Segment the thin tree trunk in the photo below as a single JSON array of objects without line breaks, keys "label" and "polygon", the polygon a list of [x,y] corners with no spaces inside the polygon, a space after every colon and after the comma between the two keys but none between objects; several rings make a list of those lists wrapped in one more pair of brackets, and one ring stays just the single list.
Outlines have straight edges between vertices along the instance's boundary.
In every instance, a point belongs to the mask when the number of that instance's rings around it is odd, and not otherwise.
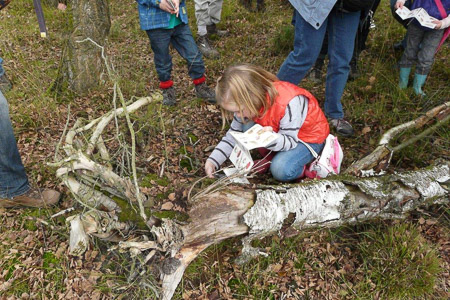
[{"label": "thin tree trunk", "polygon": [[68,65],[67,69],[70,88],[79,94],[83,94],[99,85],[105,67],[101,55],[101,49],[92,43],[88,42],[80,42],[88,38],[91,39],[101,46],[104,46],[107,36],[108,36],[111,24],[108,3],[106,0],[73,0],[72,6],[74,29],[68,44]]}]

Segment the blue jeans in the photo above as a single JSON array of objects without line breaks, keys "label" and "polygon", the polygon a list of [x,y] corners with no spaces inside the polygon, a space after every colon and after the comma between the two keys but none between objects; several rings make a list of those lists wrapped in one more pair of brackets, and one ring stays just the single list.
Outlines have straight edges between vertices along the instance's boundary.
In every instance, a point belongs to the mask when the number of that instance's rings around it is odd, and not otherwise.
[{"label": "blue jeans", "polygon": [[0,56],[0,77],[4,75],[5,72],[3,68],[3,60]]},{"label": "blue jeans", "polygon": [[344,117],[341,99],[344,89],[346,85],[350,68],[349,64],[353,54],[355,38],[358,27],[360,12],[344,13],[333,9],[328,16],[320,28],[316,29],[303,19],[296,9],[294,12],[293,23],[295,27],[294,49],[288,56],[280,68],[277,77],[281,80],[290,82],[297,85],[303,79],[314,64],[320,52],[325,34],[328,29],[328,51],[329,61],[326,80],[325,102],[324,106],[325,114],[330,118],[339,119]]},{"label": "blue jeans", "polygon": [[[275,154],[271,161],[270,170],[273,177],[277,180],[283,182],[289,182],[298,179],[303,172],[305,165],[313,161],[314,157],[309,150],[304,144],[300,142],[295,148],[288,151],[275,152]],[[316,153],[320,154],[323,148],[325,143],[319,144],[312,143],[308,143],[316,152]],[[252,121],[244,124],[243,129],[244,132],[251,128],[255,123]]]},{"label": "blue jeans", "polygon": [[159,80],[163,82],[171,79],[172,63],[172,58],[169,52],[169,44],[171,44],[186,61],[188,66],[188,74],[193,79],[197,79],[203,76],[205,72],[204,61],[203,63],[202,55],[197,46],[188,25],[183,23],[172,29],[163,29],[163,28],[148,30],[146,32],[150,40],[151,47],[154,53],[154,61]]},{"label": "blue jeans", "polygon": [[8,104],[5,97],[0,90],[0,198],[11,198],[26,193],[30,188],[27,176],[19,154],[11,123],[9,116],[9,111]]},{"label": "blue jeans", "polygon": [[[285,182],[289,182],[298,179],[303,172],[305,165],[313,161],[314,157],[309,150],[304,144],[300,143],[295,148],[288,151],[277,152],[272,160],[270,168],[271,173],[274,178],[279,181]],[[308,143],[316,152],[320,154],[324,146],[324,143],[320,144]]]}]

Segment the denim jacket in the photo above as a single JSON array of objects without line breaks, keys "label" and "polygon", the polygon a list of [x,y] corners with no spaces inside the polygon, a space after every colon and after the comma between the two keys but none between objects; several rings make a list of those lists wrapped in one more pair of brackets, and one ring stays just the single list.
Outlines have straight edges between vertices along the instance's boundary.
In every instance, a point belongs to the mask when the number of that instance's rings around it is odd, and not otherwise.
[{"label": "denim jacket", "polygon": [[[140,22],[140,26],[142,30],[148,30],[160,28],[164,28],[169,27],[170,13],[164,11],[159,8],[160,0],[135,0],[138,4],[138,9]],[[182,0],[179,7],[179,17],[183,23],[188,24],[188,19],[185,1]]]},{"label": "denim jacket", "polygon": [[310,24],[316,29],[320,28],[331,11],[337,1],[338,0],[289,0],[289,1],[299,13],[303,18],[306,21]]}]

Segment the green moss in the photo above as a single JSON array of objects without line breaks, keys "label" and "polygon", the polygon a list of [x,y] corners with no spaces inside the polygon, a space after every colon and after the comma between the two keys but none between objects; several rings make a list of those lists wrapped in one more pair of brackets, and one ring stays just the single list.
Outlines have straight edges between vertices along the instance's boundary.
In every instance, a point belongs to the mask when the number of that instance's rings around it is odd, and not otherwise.
[{"label": "green moss", "polygon": [[52,268],[59,265],[60,261],[52,252],[45,252],[43,255],[42,260],[43,258],[43,268]]},{"label": "green moss", "polygon": [[169,181],[167,177],[160,177],[156,174],[154,173],[150,173],[145,176],[145,177],[141,179],[140,185],[143,187],[150,187],[154,186],[154,183],[152,183],[152,181],[155,182],[157,185],[162,186],[167,186],[169,185]]},{"label": "green moss", "polygon": [[191,144],[192,142],[192,144],[198,141],[198,137],[196,136],[192,133],[188,133],[188,137]]},{"label": "green moss", "polygon": [[[112,199],[118,204],[121,209],[121,213],[119,213],[118,217],[119,221],[123,222],[127,222],[129,221],[136,225],[138,228],[143,229],[147,229],[147,226],[142,218],[139,214],[139,210],[136,203],[134,210],[130,205],[130,203],[126,200],[122,199],[118,197],[113,197]],[[148,208],[144,210],[147,216],[151,216],[151,210]]]},{"label": "green moss", "polygon": [[194,168],[193,167],[191,163],[191,160],[187,158],[182,158],[180,161],[180,166],[181,168],[185,168],[189,171],[190,171]]},{"label": "green moss", "polygon": [[184,222],[188,221],[189,217],[188,215],[177,211],[158,211],[153,213],[154,216],[161,219],[167,218],[169,219],[173,219]]}]

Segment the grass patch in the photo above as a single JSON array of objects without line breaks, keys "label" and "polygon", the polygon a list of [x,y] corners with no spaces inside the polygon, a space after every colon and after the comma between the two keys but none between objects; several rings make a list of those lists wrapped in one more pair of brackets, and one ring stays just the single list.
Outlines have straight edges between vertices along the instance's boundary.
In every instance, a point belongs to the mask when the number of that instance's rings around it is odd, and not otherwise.
[{"label": "grass patch", "polygon": [[378,294],[381,299],[410,299],[427,295],[432,293],[438,275],[441,271],[441,262],[436,252],[425,240],[414,225],[406,224],[397,224],[386,229],[376,230],[366,233],[358,245],[362,261],[362,271],[366,277],[354,287],[356,294],[363,299],[365,294],[366,296]]}]

